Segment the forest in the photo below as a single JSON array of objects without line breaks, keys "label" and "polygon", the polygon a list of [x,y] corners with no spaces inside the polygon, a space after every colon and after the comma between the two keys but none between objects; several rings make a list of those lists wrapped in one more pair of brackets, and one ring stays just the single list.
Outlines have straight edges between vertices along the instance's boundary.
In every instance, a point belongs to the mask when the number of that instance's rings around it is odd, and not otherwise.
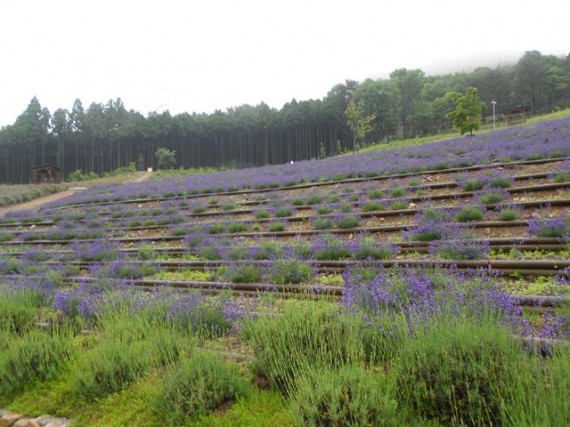
[{"label": "forest", "polygon": [[483,111],[483,120],[490,120],[492,113],[491,101],[495,101],[497,117],[500,121],[503,113],[513,108],[524,107],[533,115],[570,107],[570,56],[544,55],[537,51],[527,51],[515,64],[477,68],[473,71],[431,76],[419,69],[396,69],[387,79],[347,80],[334,86],[322,99],[297,101],[293,99],[280,109],[271,108],[264,103],[234,107],[212,113],[184,113],[172,115],[168,112],[150,112],[146,117],[139,112],[127,109],[120,98],[103,103],[93,103],[86,108],[78,98],[69,110],[60,108],[51,113],[35,96],[14,123],[0,129],[0,183],[14,184],[31,182],[31,168],[38,165],[51,164],[61,167],[64,176],[77,170],[102,174],[135,162],[138,168],[156,167],[155,153],[160,147],[176,151],[176,167],[236,167],[255,166],[326,157],[352,149],[352,138],[345,114],[349,101],[354,101],[366,116],[373,115],[372,128],[360,145],[365,145],[434,134],[452,128],[447,114],[455,108],[447,94],[452,91],[463,92],[469,87],[477,88]]}]

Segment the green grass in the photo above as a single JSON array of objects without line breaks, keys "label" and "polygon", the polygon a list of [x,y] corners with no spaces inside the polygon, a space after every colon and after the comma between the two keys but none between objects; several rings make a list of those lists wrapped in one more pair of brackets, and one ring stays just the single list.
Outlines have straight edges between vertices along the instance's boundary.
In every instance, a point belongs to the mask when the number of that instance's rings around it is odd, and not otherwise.
[{"label": "green grass", "polygon": [[[452,130],[447,130],[447,131],[433,135],[426,136],[393,141],[388,144],[382,143],[371,145],[361,149],[360,152],[377,151],[421,145],[434,142],[443,141],[456,138],[460,136],[458,131]],[[541,115],[531,117],[527,120],[526,125],[531,125],[545,121],[560,119],[570,116],[570,109],[566,109],[557,112]],[[492,124],[481,125],[476,134],[485,134],[494,131]],[[496,130],[507,128],[506,123],[496,123]]]},{"label": "green grass", "polygon": [[23,185],[6,185],[2,184],[0,187],[0,208],[10,206],[16,204],[23,203],[58,192],[64,191],[68,188],[66,184],[55,184]]}]

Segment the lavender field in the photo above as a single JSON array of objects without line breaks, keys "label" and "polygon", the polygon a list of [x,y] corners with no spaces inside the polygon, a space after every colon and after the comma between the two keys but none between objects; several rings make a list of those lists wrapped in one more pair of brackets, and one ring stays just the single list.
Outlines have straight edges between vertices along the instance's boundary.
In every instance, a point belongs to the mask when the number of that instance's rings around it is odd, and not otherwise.
[{"label": "lavender field", "polygon": [[71,418],[73,425],[297,425],[301,426],[390,425],[570,425],[570,416],[570,218],[570,118],[400,149],[389,149],[276,166],[228,171],[133,184],[94,187],[34,212],[18,212],[0,217],[0,405],[30,415],[47,413]]}]

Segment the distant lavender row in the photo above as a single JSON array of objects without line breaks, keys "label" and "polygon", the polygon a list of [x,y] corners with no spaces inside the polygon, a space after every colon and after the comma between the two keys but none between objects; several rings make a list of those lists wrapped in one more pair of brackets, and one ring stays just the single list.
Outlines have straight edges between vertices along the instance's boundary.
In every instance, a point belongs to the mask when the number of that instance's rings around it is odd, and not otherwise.
[{"label": "distant lavender row", "polygon": [[187,194],[193,191],[214,190],[235,190],[245,188],[254,188],[273,184],[285,185],[294,183],[355,176],[372,176],[467,166],[477,164],[487,164],[494,161],[502,161],[570,156],[570,118],[540,123],[533,126],[510,128],[469,138],[464,137],[412,147],[367,152],[362,154],[339,156],[317,161],[302,161],[290,164],[227,171],[209,174],[175,178],[161,181],[140,183],[118,186],[104,186],[76,195],[61,202],[53,203],[52,207],[64,204],[103,200],[116,200],[140,197],[154,197],[168,194]]}]

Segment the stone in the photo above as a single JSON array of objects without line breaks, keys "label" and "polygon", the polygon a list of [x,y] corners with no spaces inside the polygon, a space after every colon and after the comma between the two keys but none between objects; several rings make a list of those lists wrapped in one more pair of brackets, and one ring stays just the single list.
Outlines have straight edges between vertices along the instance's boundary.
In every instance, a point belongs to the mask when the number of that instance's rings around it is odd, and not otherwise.
[{"label": "stone", "polygon": [[410,204],[409,202],[408,209],[411,209],[416,208],[417,204],[412,202]]},{"label": "stone", "polygon": [[41,427],[41,425],[37,422],[35,418],[21,418],[12,426],[15,427]]},{"label": "stone", "polygon": [[68,424],[67,420],[60,418],[53,417],[48,415],[44,415],[36,419],[36,420],[40,426],[45,427],[49,426],[54,427],[58,427],[67,426]]},{"label": "stone", "polygon": [[22,416],[21,414],[13,413],[9,413],[4,415],[0,419],[0,427],[12,427]]}]

